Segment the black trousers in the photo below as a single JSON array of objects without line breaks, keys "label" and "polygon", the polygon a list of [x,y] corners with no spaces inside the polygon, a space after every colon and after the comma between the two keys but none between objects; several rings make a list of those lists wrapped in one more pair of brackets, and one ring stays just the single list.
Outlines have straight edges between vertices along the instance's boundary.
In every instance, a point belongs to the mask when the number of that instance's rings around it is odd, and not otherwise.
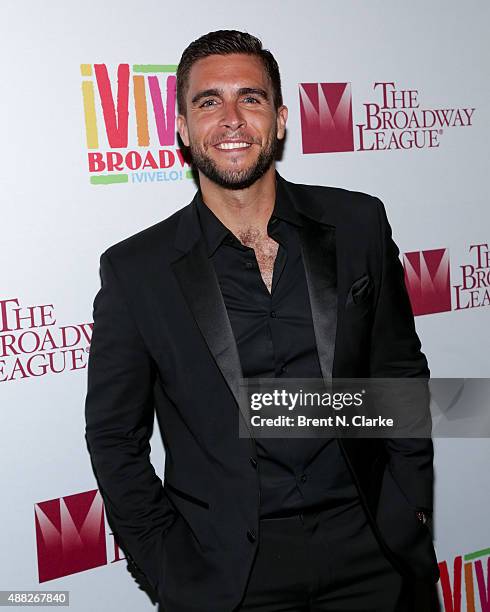
[{"label": "black trousers", "polygon": [[269,518],[260,520],[259,546],[242,602],[235,610],[239,611],[288,612],[416,612],[413,591],[404,579],[383,554],[369,524],[360,500],[343,506],[284,518]]}]

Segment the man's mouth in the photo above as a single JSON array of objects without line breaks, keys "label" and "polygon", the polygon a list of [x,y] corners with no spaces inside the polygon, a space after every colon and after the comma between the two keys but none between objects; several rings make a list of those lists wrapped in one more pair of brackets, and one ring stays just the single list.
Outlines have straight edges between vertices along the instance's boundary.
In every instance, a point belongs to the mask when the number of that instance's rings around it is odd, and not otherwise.
[{"label": "man's mouth", "polygon": [[223,150],[231,150],[236,149],[247,148],[251,147],[251,143],[240,141],[231,142],[227,141],[229,142],[222,142],[215,145],[215,149],[216,148]]}]

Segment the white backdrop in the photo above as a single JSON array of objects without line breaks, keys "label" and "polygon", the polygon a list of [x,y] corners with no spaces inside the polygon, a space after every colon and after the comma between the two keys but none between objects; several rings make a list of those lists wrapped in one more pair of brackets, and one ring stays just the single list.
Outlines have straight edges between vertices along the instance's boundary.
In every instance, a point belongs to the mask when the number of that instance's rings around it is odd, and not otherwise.
[{"label": "white backdrop", "polygon": [[[87,153],[119,150],[108,144],[94,64],[106,64],[112,94],[116,97],[118,65],[129,64],[129,142],[122,151],[175,151],[175,144],[159,146],[149,90],[150,79],[145,81],[148,115],[136,121],[133,76],[155,77],[161,88],[165,108],[166,80],[187,44],[207,31],[226,28],[244,29],[259,36],[275,55],[281,69],[284,99],[290,111],[285,153],[278,167],[284,177],[297,182],[330,185],[367,192],[383,199],[401,253],[448,248],[453,309],[419,316],[415,322],[434,377],[489,377],[490,314],[483,287],[473,295],[474,307],[455,310],[455,285],[461,283],[463,265],[475,263],[475,244],[490,244],[490,216],[487,193],[489,117],[489,4],[484,1],[389,2],[253,0],[235,6],[224,0],[179,3],[146,1],[137,4],[124,0],[44,3],[8,0],[2,4],[0,39],[3,63],[1,107],[1,195],[0,390],[3,425],[1,475],[4,502],[0,505],[0,589],[70,590],[72,610],[143,610],[152,607],[146,596],[137,590],[122,561],[114,561],[113,541],[107,524],[98,534],[85,537],[81,525],[86,514],[95,484],[83,436],[87,354],[93,299],[99,287],[98,258],[108,246],[170,215],[190,201],[196,187],[178,162],[151,180],[149,167],[136,183],[133,171],[101,174],[128,175],[128,182],[104,185],[91,184]],[[436,440],[436,551],[441,564],[447,563],[449,581],[439,585],[446,595],[446,610],[470,611],[490,610],[486,594],[490,549],[488,470],[490,445],[487,439],[459,440]],[[419,109],[475,109],[465,125],[445,126],[436,135],[440,146],[401,150],[359,151],[357,124],[366,123],[366,103],[381,103],[378,82],[393,82],[397,90],[416,90]],[[351,83],[355,151],[309,154],[302,151],[300,104],[299,83]],[[86,124],[81,82],[93,88],[99,148],[88,150]],[[460,609],[453,560],[465,554],[472,580],[463,580]],[[152,456],[158,474],[163,474],[164,454],[156,431]],[[137,127],[148,125],[150,147],[137,142]]]}]

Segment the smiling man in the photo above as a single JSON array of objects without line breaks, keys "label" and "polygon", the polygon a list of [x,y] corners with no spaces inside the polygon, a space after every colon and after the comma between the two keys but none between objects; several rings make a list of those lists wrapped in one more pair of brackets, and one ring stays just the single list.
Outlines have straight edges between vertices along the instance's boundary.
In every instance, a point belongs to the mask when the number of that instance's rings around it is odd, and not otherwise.
[{"label": "smiling man", "polygon": [[[108,518],[136,579],[148,590],[156,592],[166,612],[299,611],[418,611],[436,609],[431,597],[438,572],[428,521],[432,508],[433,450],[430,438],[409,439],[267,438],[240,435],[239,382],[248,378],[310,378],[429,377],[429,370],[415,328],[398,254],[382,202],[368,195],[336,188],[294,184],[283,179],[274,169],[279,143],[284,137],[288,112],[283,102],[278,64],[255,36],[229,29],[204,35],[185,49],[177,71],[178,129],[199,173],[199,188],[192,202],[167,219],[105,250],[100,263],[102,286],[95,299],[86,406],[86,438]],[[148,459],[155,411],[166,452],[164,485]]]}]

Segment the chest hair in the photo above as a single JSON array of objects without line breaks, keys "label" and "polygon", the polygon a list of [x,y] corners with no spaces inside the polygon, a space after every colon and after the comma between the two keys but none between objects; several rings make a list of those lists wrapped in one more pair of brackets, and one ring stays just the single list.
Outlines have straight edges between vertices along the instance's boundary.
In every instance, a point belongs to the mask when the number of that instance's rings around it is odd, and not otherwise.
[{"label": "chest hair", "polygon": [[242,244],[254,249],[257,262],[264,283],[271,294],[273,271],[276,257],[279,244],[266,234],[261,234],[259,230],[254,228],[250,228],[245,230],[241,230],[237,235]]}]

